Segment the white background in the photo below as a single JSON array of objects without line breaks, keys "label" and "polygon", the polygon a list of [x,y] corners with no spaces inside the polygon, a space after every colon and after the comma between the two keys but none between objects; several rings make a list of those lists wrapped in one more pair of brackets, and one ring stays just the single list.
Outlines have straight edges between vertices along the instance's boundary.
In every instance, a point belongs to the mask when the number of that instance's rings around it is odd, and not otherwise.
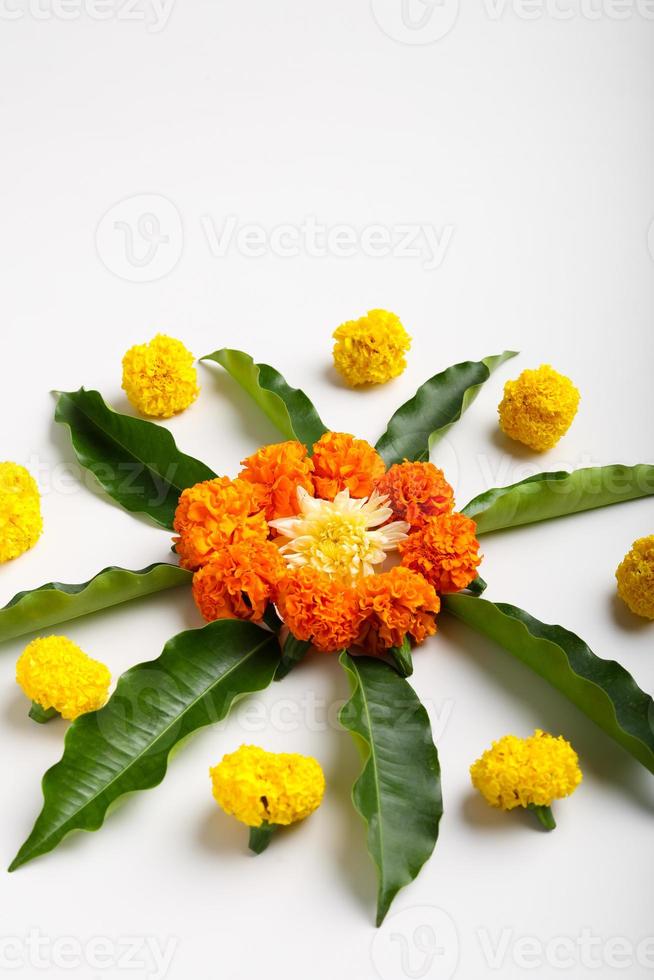
[{"label": "white background", "polygon": [[[107,502],[75,465],[65,431],[54,431],[52,389],[99,388],[116,409],[130,410],[120,390],[120,361],[125,348],[162,330],[183,339],[198,356],[222,346],[242,347],[308,390],[329,425],[375,440],[391,413],[426,377],[456,361],[518,347],[523,355],[501,368],[434,458],[447,468],[461,504],[486,487],[512,482],[543,468],[652,461],[653,261],[647,238],[653,215],[653,11],[565,2],[549,9],[484,3],[411,8],[403,23],[400,0],[322,2],[186,0],[158,14],[148,3],[82,8],[5,0],[0,17],[2,352],[0,456],[29,465],[41,482],[46,531],[37,549],[0,569],[0,599],[53,579],[79,583],[109,563],[136,568],[170,556],[168,536]],[[354,745],[332,720],[347,687],[335,660],[316,657],[218,730],[205,730],[176,755],[164,785],[126,801],[97,835],[76,834],[51,854],[0,880],[4,971],[18,978],[44,975],[27,943],[30,929],[47,941],[41,954],[53,977],[150,977],[158,975],[141,945],[134,970],[124,961],[125,936],[173,946],[170,980],[433,978],[647,977],[653,972],[635,946],[651,935],[653,778],[543,682],[497,648],[442,617],[440,634],[415,655],[415,687],[429,707],[441,757],[446,810],[435,854],[415,883],[400,894],[382,931],[373,930],[375,877],[348,793],[360,766]],[[630,616],[615,598],[613,570],[635,538],[654,531],[651,499],[484,539],[487,594],[579,632],[599,655],[618,658],[647,690],[654,680],[651,626]],[[329,784],[323,808],[256,859],[246,852],[246,830],[219,812],[210,795],[208,767],[244,741],[318,756]],[[509,731],[525,736],[537,726],[568,736],[580,754],[585,780],[575,796],[557,805],[558,830],[547,836],[525,815],[493,812],[471,792],[467,767],[493,739]],[[6,644],[0,664],[0,857],[8,865],[40,808],[39,777],[61,754],[65,724],[32,725],[13,668],[25,641]],[[572,377],[583,394],[579,414],[567,438],[539,458],[500,436],[495,413],[504,380],[545,360]],[[225,375],[201,366],[202,395],[193,408],[168,424],[182,447],[225,474],[275,433]],[[131,664],[157,656],[166,638],[200,622],[189,597],[179,590],[72,623],[65,632],[117,675]],[[391,385],[364,393],[344,391],[330,368],[331,331],[377,305],[398,312],[414,340],[406,373]],[[300,228],[311,215],[320,224],[398,236],[402,225],[429,225],[446,246],[434,269],[427,253],[374,255],[360,237],[350,257],[314,248]],[[238,226],[294,227],[298,254],[283,256],[270,241],[259,258],[233,239],[221,255],[215,244],[230,214]],[[49,944],[59,937],[109,939],[106,968],[67,965]]]}]

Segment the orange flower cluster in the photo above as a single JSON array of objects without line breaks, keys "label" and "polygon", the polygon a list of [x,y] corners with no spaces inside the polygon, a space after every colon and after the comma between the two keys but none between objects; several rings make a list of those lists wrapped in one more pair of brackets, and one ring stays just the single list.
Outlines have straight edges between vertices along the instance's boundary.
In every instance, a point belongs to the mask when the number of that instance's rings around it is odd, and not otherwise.
[{"label": "orange flower cluster", "polygon": [[396,519],[406,520],[414,530],[423,526],[430,517],[452,512],[454,505],[454,496],[452,488],[445,478],[443,472],[431,463],[405,461],[401,464],[394,464],[381,478],[377,484],[378,493],[387,495]]},{"label": "orange flower cluster", "polygon": [[[357,645],[373,655],[401,644],[407,636],[417,644],[436,631],[435,617],[440,608],[439,594],[463,589],[474,579],[480,560],[474,521],[454,511],[454,493],[440,470],[432,464],[406,461],[386,469],[382,458],[370,444],[345,433],[326,432],[314,446],[311,458],[302,443],[293,440],[261,448],[242,462],[243,469],[235,480],[220,476],[183,491],[175,516],[176,548],[182,566],[194,571],[193,595],[204,619],[235,618],[260,621],[272,602],[292,634],[326,653]],[[404,521],[410,534],[398,543],[402,563],[387,571],[346,582],[311,565],[288,562],[279,549],[275,532],[268,522],[299,514],[298,487],[319,501],[331,501],[344,490],[363,503],[374,491],[392,512],[391,521]],[[335,519],[356,521],[358,511],[334,511]],[[318,521],[316,534],[333,534],[328,521],[323,526]],[[358,538],[347,534],[349,548]]]},{"label": "orange flower cluster", "polygon": [[473,520],[460,513],[452,513],[429,519],[422,528],[413,533],[399,545],[403,566],[420,574],[440,593],[454,592],[466,588],[476,576],[476,570],[480,563],[479,544],[475,534],[476,526]]},{"label": "orange flower cluster", "polygon": [[314,446],[312,460],[314,468],[314,484],[316,495],[324,499],[333,500],[338,492],[347,489],[352,497],[361,498],[370,496],[377,482],[385,473],[385,465],[381,457],[369,443],[345,433],[326,432]]}]

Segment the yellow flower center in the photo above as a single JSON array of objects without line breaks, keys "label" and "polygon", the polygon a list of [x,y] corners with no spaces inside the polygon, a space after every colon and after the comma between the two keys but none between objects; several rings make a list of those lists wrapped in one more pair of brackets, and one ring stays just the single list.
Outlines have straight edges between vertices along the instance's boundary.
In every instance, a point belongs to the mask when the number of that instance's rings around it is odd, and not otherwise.
[{"label": "yellow flower center", "polygon": [[270,522],[288,541],[280,550],[290,565],[308,565],[332,576],[345,579],[355,579],[372,573],[385,560],[387,552],[396,548],[398,542],[406,537],[409,525],[404,522],[385,523],[392,514],[387,498],[375,493],[369,498],[353,499],[346,490],[339,493],[333,501],[313,498],[301,486],[298,490],[299,515]]}]

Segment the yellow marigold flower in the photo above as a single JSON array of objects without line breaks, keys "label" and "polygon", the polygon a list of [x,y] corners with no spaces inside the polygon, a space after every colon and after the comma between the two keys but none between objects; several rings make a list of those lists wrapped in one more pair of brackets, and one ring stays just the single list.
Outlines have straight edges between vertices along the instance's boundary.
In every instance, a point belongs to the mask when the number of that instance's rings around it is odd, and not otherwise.
[{"label": "yellow marigold flower", "polygon": [[258,487],[242,479],[231,480],[227,477],[219,477],[185,489],[181,494],[174,518],[174,528],[179,536],[175,540],[176,549],[182,567],[194,570],[207,562],[215,553],[226,545],[251,538],[264,543],[269,537],[269,529],[260,505]]},{"label": "yellow marigold flower", "polygon": [[259,827],[263,824],[288,825],[306,818],[320,805],[325,791],[325,779],[320,764],[313,758],[296,754],[272,753],[255,746],[242,745],[237,751],[224,756],[220,764],[210,769],[214,797],[223,810],[250,827]]},{"label": "yellow marigold flower", "polygon": [[0,563],[17,557],[35,545],[41,535],[43,527],[40,504],[40,497],[37,485],[30,473],[23,467],[12,462],[1,462],[0,467]]},{"label": "yellow marigold flower", "polygon": [[17,661],[16,670],[16,680],[28,697],[45,711],[53,708],[65,718],[72,720],[85,713],[96,710],[104,705],[108,697],[108,690],[111,678],[108,668],[103,664],[91,658],[69,639],[63,636],[50,636],[36,639],[29,643]]},{"label": "yellow marigold flower", "polygon": [[389,497],[389,502],[395,516],[409,523],[412,529],[423,526],[430,517],[452,512],[454,504],[453,489],[444,477],[443,471],[430,462],[411,462],[406,460],[400,464],[394,464],[379,481],[376,488],[379,493]]},{"label": "yellow marigold flower", "polygon": [[376,308],[358,320],[345,322],[332,334],[336,341],[333,350],[334,364],[349,386],[383,383],[400,375],[406,367],[405,353],[410,349],[411,339],[396,314]]},{"label": "yellow marigold flower", "polygon": [[315,647],[323,652],[336,652],[353,644],[359,632],[363,616],[359,606],[357,590],[342,581],[310,566],[302,566],[288,572],[279,587],[277,603],[281,616],[292,634],[299,640],[312,642]]},{"label": "yellow marigold flower", "polygon": [[278,585],[285,573],[286,565],[276,546],[272,542],[249,539],[224,546],[193,576],[193,593],[195,601],[204,618],[209,622],[223,618],[261,620],[270,601],[275,598]]},{"label": "yellow marigold flower", "polygon": [[402,558],[402,565],[424,576],[439,593],[450,593],[466,588],[475,577],[477,568],[481,562],[475,522],[463,514],[457,512],[430,518],[419,528],[398,545]]},{"label": "yellow marigold flower", "polygon": [[541,365],[537,370],[524,370],[517,379],[505,383],[504,396],[498,408],[500,426],[507,436],[521,442],[536,451],[544,451],[553,448],[559,440],[568,430],[576,414],[581,394],[569,378],[558,373],[550,365]]},{"label": "yellow marigold flower", "polygon": [[146,415],[159,418],[168,418],[182,411],[194,402],[199,393],[194,358],[181,341],[158,333],[149,343],[133,346],[124,356],[122,386],[133,406]]},{"label": "yellow marigold flower", "polygon": [[[563,737],[556,737],[537,729],[532,736],[525,739],[507,735],[495,742],[470,768],[472,782],[491,806],[508,810],[521,806],[527,808],[549,808],[553,800],[570,795],[582,780],[577,754]],[[550,830],[554,825],[552,815],[539,812],[539,816]],[[549,816],[550,823],[545,823]]]},{"label": "yellow marigold flower", "polygon": [[423,642],[426,637],[436,632],[435,614],[440,610],[440,600],[434,589],[423,576],[402,567],[394,567],[388,572],[364,577],[358,585],[359,607],[365,618],[357,641],[366,651],[374,654],[391,647],[400,647],[406,636],[410,637],[417,643]]},{"label": "yellow marigold flower", "polygon": [[617,588],[620,596],[632,612],[648,619],[654,620],[654,534],[636,540],[632,547],[616,570]]},{"label": "yellow marigold flower", "polygon": [[367,441],[355,438],[348,433],[326,432],[313,447],[314,485],[317,496],[324,499],[333,500],[339,492],[347,489],[352,497],[358,498],[370,496],[376,484],[385,473],[385,465],[382,458]]},{"label": "yellow marigold flower", "polygon": [[311,477],[313,470],[313,464],[308,456],[306,447],[298,441],[291,441],[265,446],[241,462],[244,469],[240,472],[239,477],[250,482],[259,488],[261,507],[264,511],[267,520],[289,517],[298,512],[297,488],[301,487],[313,495],[313,485]]}]

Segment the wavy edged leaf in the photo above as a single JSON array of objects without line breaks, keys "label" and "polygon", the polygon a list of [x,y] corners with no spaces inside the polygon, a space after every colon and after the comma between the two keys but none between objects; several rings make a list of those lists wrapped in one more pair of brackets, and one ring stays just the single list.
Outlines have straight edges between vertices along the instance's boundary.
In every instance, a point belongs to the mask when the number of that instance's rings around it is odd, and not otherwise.
[{"label": "wavy edged leaf", "polygon": [[301,390],[290,387],[281,374],[269,365],[255,362],[251,356],[239,350],[224,348],[200,359],[219,363],[253,399],[286,439],[297,439],[309,448],[328,430],[307,395]]},{"label": "wavy edged leaf", "polygon": [[654,465],[642,464],[632,466],[616,465],[580,469],[572,473],[561,471],[537,474],[510,486],[491,489],[473,499],[462,511],[475,520],[479,534],[559,517],[647,496],[654,494]]},{"label": "wavy edged leaf", "polygon": [[59,623],[66,622],[93,612],[143,596],[192,582],[192,574],[178,566],[166,563],[155,563],[141,570],[133,571],[113,566],[104,569],[87,582],[80,584],[47,583],[35,589],[18,593],[0,612],[0,642],[37,630],[41,630]]},{"label": "wavy edged leaf", "polygon": [[170,752],[177,743],[196,730],[223,719],[238,696],[266,688],[271,682],[280,657],[276,636],[252,624],[234,620],[220,620],[201,629],[182,632],[169,641],[158,659],[132,667],[119,680],[115,691],[104,709],[79,717],[67,732],[63,757],[43,778],[44,805],[31,833],[9,868],[13,870],[52,849],[72,830],[95,831],[103,824],[108,807],[124,794],[157,786],[165,776]]},{"label": "wavy edged leaf", "polygon": [[443,596],[443,607],[456,617],[499,644],[554,686],[610,736],[648,769],[654,773],[654,703],[651,697],[640,689],[631,675],[618,662],[601,659],[575,634],[557,625],[546,625],[515,606],[458,594]]},{"label": "wavy edged leaf", "polygon": [[99,392],[81,388],[78,392],[58,392],[55,420],[69,427],[74,449],[79,462],[91,471],[106,492],[127,511],[146,514],[163,527],[171,529],[179,496],[184,489],[199,482],[214,478],[216,474],[203,463],[180,452],[169,430],[152,422],[120,414],[107,406]]},{"label": "wavy edged leaf", "polygon": [[438,835],[438,825],[443,812],[440,783],[440,768],[427,713],[410,685],[392,667],[380,660],[343,653],[339,661],[347,673],[352,695],[340,712],[339,719],[343,727],[351,732],[366,754],[365,765],[353,788],[352,798],[356,809],[366,822],[368,850],[378,870],[377,926],[381,924],[397,892],[413,880],[433,851]]},{"label": "wavy edged leaf", "polygon": [[516,351],[506,351],[501,354],[487,357],[478,362],[461,362],[432,377],[419,388],[413,398],[401,406],[392,417],[385,432],[377,443],[376,448],[389,466],[407,459],[414,461],[428,461],[431,447],[448,431],[475,399],[481,387],[488,379],[493,371],[507,360],[517,355]]}]

